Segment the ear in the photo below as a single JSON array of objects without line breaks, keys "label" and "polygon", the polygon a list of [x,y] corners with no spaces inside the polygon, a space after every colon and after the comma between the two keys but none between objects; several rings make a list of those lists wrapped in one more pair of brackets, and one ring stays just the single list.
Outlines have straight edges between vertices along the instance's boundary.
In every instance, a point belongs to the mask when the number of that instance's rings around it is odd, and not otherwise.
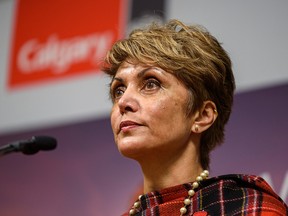
[{"label": "ear", "polygon": [[195,113],[194,119],[195,119],[191,129],[193,133],[201,133],[207,130],[215,121],[218,115],[217,109],[215,103],[211,101],[204,101],[204,102],[200,110]]}]

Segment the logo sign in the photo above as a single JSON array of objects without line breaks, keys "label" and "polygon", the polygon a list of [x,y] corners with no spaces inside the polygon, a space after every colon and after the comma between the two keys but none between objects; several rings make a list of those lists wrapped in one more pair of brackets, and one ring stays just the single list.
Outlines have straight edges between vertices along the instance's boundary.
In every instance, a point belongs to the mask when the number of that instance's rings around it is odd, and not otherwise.
[{"label": "logo sign", "polygon": [[45,0],[41,1],[35,0],[19,0],[17,4],[15,16],[14,37],[13,36],[8,82],[9,88],[12,88],[25,85],[30,85],[41,82],[61,79],[77,75],[81,75],[89,73],[95,73],[99,70],[99,66],[106,52],[117,39],[121,38],[124,31],[123,21],[124,17],[122,9],[125,8],[125,1],[115,0],[96,1],[90,0]]}]

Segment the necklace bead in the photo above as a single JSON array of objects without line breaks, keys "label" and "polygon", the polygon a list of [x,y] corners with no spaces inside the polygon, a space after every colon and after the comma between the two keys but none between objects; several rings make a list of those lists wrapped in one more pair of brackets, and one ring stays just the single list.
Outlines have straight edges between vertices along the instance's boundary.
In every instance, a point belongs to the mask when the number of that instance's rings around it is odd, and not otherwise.
[{"label": "necklace bead", "polygon": [[180,212],[182,216],[183,215],[187,212],[187,209],[184,207],[180,208]]},{"label": "necklace bead", "polygon": [[135,215],[136,214],[136,210],[133,208],[129,211],[129,215],[132,216],[130,215]]},{"label": "necklace bead", "polygon": [[193,185],[193,189],[195,189],[199,187],[199,183],[195,181],[194,183],[193,181],[192,187]]},{"label": "necklace bead", "polygon": [[136,201],[134,204],[134,208],[139,208],[140,206],[140,201]]},{"label": "necklace bead", "polygon": [[188,191],[188,195],[191,196],[193,196],[195,193],[196,192],[192,189]]},{"label": "necklace bead", "polygon": [[191,204],[191,200],[187,198],[187,199],[184,200],[184,204],[186,205],[190,205]]}]

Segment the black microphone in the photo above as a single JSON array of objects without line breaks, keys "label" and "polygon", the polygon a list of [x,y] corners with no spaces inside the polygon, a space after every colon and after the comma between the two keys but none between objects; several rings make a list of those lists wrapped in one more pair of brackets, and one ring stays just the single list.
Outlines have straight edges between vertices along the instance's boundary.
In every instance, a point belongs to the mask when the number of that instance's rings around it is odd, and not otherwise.
[{"label": "black microphone", "polygon": [[57,146],[57,141],[55,138],[47,136],[33,136],[30,140],[26,140],[18,141],[5,145],[0,147],[0,157],[9,153],[16,152],[22,152],[23,154],[30,155],[35,154],[41,150],[47,151],[50,150],[54,150]]}]

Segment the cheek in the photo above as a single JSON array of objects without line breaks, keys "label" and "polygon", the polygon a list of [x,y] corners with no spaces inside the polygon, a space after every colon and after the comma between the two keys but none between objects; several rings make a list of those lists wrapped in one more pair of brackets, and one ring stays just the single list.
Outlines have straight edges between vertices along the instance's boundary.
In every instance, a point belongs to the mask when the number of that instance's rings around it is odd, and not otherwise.
[{"label": "cheek", "polygon": [[150,117],[150,121],[154,122],[154,125],[160,127],[166,128],[172,126],[172,124],[174,128],[175,125],[172,123],[177,123],[173,121],[176,121],[183,120],[182,115],[184,118],[183,108],[178,101],[174,101],[173,99],[161,99],[163,100],[158,100],[154,103],[149,106],[148,105],[147,113],[146,115]]},{"label": "cheek", "polygon": [[160,101],[160,105],[156,107],[151,108],[150,116],[149,114],[150,119],[149,123],[151,135],[152,140],[151,143],[155,142],[164,145],[168,148],[171,143],[182,143],[185,136],[185,141],[189,133],[189,126],[186,118],[185,117],[181,103],[173,101],[174,100],[169,100],[168,103],[164,103]]},{"label": "cheek", "polygon": [[116,110],[112,108],[110,115],[110,121],[113,132],[115,133],[118,123],[117,122],[117,115]]},{"label": "cheek", "polygon": [[166,114],[164,113],[166,112],[168,107],[167,106],[167,101],[164,99],[159,99],[157,100],[156,100],[151,103],[146,105],[146,110],[147,114],[151,113],[150,114],[149,116],[158,117],[156,116],[160,117]]}]

